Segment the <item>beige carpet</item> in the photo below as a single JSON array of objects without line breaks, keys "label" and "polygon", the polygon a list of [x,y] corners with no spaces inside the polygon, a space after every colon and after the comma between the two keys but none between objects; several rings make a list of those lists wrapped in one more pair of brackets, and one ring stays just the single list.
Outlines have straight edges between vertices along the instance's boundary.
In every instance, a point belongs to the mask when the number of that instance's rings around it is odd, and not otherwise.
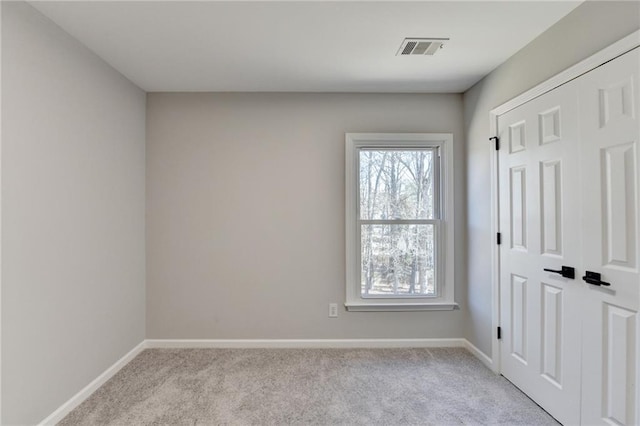
[{"label": "beige carpet", "polygon": [[403,424],[442,425],[478,424],[529,425],[557,424],[552,418],[505,379],[495,375],[464,349],[150,349],[143,352],[62,421],[62,425],[177,425],[310,424],[399,425]]}]

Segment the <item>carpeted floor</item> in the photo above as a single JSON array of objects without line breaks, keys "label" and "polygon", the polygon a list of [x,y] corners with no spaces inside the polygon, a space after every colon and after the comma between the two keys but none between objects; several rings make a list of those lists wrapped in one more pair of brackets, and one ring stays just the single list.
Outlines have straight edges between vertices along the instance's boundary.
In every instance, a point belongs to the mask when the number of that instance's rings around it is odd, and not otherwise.
[{"label": "carpeted floor", "polygon": [[513,425],[556,425],[556,421],[505,379],[495,375],[464,349],[440,348],[432,349],[146,349],[62,421],[62,425],[134,425],[151,424],[184,425],[305,424],[328,425],[340,424],[385,425],[417,424],[424,425],[494,424]]}]

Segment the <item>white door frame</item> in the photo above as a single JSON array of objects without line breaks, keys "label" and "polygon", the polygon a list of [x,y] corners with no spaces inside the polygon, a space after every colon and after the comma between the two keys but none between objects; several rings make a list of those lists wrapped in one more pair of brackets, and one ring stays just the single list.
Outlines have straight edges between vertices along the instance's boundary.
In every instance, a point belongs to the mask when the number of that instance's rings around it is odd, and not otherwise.
[{"label": "white door frame", "polygon": [[[2,247],[1,238],[1,224],[2,222],[1,217],[2,194],[1,177],[1,165],[0,167],[0,424],[2,424],[2,391],[1,387],[2,379],[2,362],[1,358],[2,348],[2,308],[2,273],[1,262],[2,258],[1,251]],[[2,56],[1,52],[2,38],[2,5],[0,5],[0,101],[2,97],[2,86],[1,88],[2,74],[1,58]],[[0,103],[0,166],[1,164],[2,140],[2,120],[1,101]]]},{"label": "white door frame", "polygon": [[[550,91],[635,48],[640,46],[640,30],[638,30],[545,81],[495,108],[490,111],[490,135],[498,136],[498,117],[503,114]],[[501,369],[500,350],[500,342],[497,338],[496,330],[500,325],[500,283],[499,278],[500,266],[499,262],[500,256],[500,246],[493,243],[491,252],[492,312],[492,344],[491,365],[494,372],[500,373]],[[498,154],[492,142],[490,146],[491,193],[491,235],[496,236],[500,232],[499,221],[498,172],[499,174]]]}]

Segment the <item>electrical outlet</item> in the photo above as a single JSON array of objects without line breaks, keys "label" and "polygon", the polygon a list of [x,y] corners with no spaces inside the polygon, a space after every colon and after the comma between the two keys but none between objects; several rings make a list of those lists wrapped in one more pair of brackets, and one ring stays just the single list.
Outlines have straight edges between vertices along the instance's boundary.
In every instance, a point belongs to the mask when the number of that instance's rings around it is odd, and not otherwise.
[{"label": "electrical outlet", "polygon": [[332,318],[336,318],[338,315],[338,308],[337,303],[330,303],[329,306],[329,317]]}]

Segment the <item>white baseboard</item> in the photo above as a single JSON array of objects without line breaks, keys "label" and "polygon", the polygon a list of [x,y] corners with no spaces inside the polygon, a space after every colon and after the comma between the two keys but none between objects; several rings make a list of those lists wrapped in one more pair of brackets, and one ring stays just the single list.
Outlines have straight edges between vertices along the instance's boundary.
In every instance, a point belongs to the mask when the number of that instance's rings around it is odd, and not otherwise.
[{"label": "white baseboard", "polygon": [[83,402],[101,386],[105,383],[141,352],[146,348],[146,342],[143,341],[122,357],[90,383],[61,406],[45,419],[41,421],[39,425],[54,425],[60,421],[75,408]]},{"label": "white baseboard", "polygon": [[54,425],[60,421],[141,352],[148,348],[419,348],[458,347],[465,348],[486,366],[493,370],[493,361],[465,338],[424,338],[422,339],[147,339],[139,344],[45,419],[38,425]]},{"label": "white baseboard", "polygon": [[487,355],[466,339],[464,339],[465,343],[465,348],[472,354],[482,362],[486,367],[495,372],[495,367],[492,359]]},{"label": "white baseboard", "polygon": [[493,371],[494,367],[492,359],[465,338],[419,338],[415,339],[146,339],[146,348],[424,348],[447,347],[462,347],[466,349],[486,366]]},{"label": "white baseboard", "polygon": [[150,339],[146,340],[147,348],[408,348],[413,347],[417,348],[440,347],[466,347],[466,339],[460,338],[445,338],[443,339]]}]

